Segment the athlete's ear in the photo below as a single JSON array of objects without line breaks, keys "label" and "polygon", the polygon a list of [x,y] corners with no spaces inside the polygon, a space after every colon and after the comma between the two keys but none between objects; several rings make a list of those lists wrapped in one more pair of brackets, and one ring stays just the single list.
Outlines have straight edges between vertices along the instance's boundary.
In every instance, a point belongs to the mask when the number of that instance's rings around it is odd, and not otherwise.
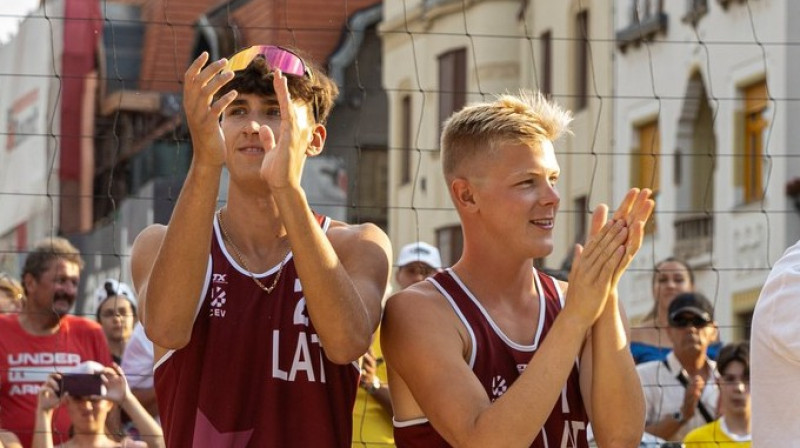
[{"label": "athlete's ear", "polygon": [[467,179],[458,177],[451,181],[450,187],[452,196],[454,199],[455,204],[457,208],[469,212],[476,210],[478,206],[476,199],[474,186]]},{"label": "athlete's ear", "polygon": [[315,156],[320,154],[323,150],[327,135],[327,132],[325,126],[321,124],[313,124],[311,131],[309,146],[306,153],[309,156]]}]

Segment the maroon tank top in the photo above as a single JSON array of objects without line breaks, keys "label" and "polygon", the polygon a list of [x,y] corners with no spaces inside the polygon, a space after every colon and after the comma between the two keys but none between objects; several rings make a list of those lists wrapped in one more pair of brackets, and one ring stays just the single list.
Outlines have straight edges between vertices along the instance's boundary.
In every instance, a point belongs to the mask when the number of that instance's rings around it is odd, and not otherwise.
[{"label": "maroon tank top", "polygon": [[[327,359],[306,309],[302,286],[297,274],[291,253],[287,255],[279,281],[271,294],[264,292],[227,252],[221,238],[216,219],[203,300],[199,305],[189,345],[170,352],[156,364],[154,380],[167,447],[350,447],[352,432],[352,410],[357,389],[359,370],[357,364],[337,365]],[[264,285],[271,285],[279,267],[275,266],[265,274],[257,276]],[[329,218],[317,216],[319,224],[327,231]]]},{"label": "maroon tank top", "polygon": [[[547,335],[563,305],[561,293],[553,278],[536,270],[534,277],[539,294],[540,308],[538,322],[532,322],[537,328],[534,345],[521,345],[509,339],[495,323],[483,307],[450,268],[428,279],[448,301],[469,332],[472,343],[470,357],[467,361],[484,388],[488,397],[493,401],[502,396],[524,370]],[[586,431],[588,418],[580,392],[578,363],[577,358],[561,394],[544,425],[531,446],[538,448],[569,447],[588,448]],[[394,434],[397,448],[436,447],[449,447],[448,443],[439,435],[426,418],[405,422],[395,422]],[[498,443],[502,443],[502,434],[498,434]],[[534,396],[531,405],[535,405]]]}]

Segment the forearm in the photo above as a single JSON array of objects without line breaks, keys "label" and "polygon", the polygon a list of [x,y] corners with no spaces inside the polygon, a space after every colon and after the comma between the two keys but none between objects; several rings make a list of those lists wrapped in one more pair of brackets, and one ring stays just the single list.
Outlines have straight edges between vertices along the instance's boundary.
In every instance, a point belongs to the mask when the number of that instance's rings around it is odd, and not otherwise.
[{"label": "forearm", "polygon": [[154,416],[158,414],[158,406],[157,399],[154,388],[134,388],[130,390],[135,397],[136,397],[143,407],[147,410],[149,414]]},{"label": "forearm", "polygon": [[308,312],[328,357],[334,362],[344,364],[358,359],[368,348],[371,342],[371,336],[377,327],[380,316],[380,296],[363,298],[329,240],[317,222],[306,201],[305,193],[299,188],[287,188],[273,194],[285,227],[288,233],[294,257],[295,266],[302,283]]},{"label": "forearm", "polygon": [[592,329],[592,423],[595,437],[600,446],[635,446],[641,439],[644,424],[645,404],[641,383],[630,353],[625,325],[619,309],[616,296],[612,294],[603,312]]},{"label": "forearm", "polygon": [[177,202],[164,238],[153,263],[146,289],[145,327],[148,335],[154,343],[166,348],[179,348],[188,341],[192,327],[198,299],[205,279],[211,240],[213,220],[220,180],[221,167],[196,166],[192,165]]},{"label": "forearm", "polygon": [[670,415],[666,415],[658,422],[646,426],[645,429],[648,433],[668,441],[672,439],[674,435],[678,432],[685,422],[681,422]]},{"label": "forearm", "polygon": [[121,407],[131,419],[138,431],[142,440],[146,442],[149,448],[160,448],[165,446],[162,429],[156,421],[142,405],[132,393],[128,393]]},{"label": "forearm", "polygon": [[37,409],[34,428],[34,432],[32,440],[31,448],[52,448],[53,446],[51,426],[52,426],[52,410],[47,410]]},{"label": "forearm", "polygon": [[371,395],[379,404],[384,411],[390,418],[393,417],[393,410],[392,406],[390,393],[388,385],[383,385],[371,393]]}]

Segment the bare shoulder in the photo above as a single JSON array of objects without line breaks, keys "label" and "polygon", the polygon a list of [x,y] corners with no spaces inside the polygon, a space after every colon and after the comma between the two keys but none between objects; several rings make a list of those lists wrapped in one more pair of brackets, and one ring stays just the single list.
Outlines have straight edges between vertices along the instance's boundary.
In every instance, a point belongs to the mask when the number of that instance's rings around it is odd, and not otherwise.
[{"label": "bare shoulder", "polygon": [[329,229],[327,233],[332,245],[339,256],[346,256],[350,254],[356,254],[367,257],[374,256],[379,256],[386,259],[387,263],[391,258],[391,243],[386,233],[374,224],[368,223],[354,225],[345,223],[338,221],[332,221]]},{"label": "bare shoulder", "polygon": [[135,281],[137,274],[135,271],[147,264],[151,264],[158,252],[167,232],[167,226],[160,224],[152,224],[141,231],[137,236],[133,244],[131,252],[132,274]]},{"label": "bare shoulder", "polygon": [[460,358],[467,348],[464,344],[469,341],[466,331],[449,303],[430,282],[421,282],[394,294],[386,302],[381,330],[382,343],[386,344],[389,351],[401,356],[412,354],[414,349],[434,350],[438,349],[447,350],[455,349]]}]

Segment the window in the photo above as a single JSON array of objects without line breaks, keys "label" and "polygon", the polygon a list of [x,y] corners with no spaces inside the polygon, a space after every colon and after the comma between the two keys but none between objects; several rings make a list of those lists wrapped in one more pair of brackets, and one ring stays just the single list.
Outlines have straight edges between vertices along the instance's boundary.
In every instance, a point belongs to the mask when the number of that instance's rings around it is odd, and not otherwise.
[{"label": "window", "polygon": [[574,201],[575,225],[575,242],[583,245],[587,235],[588,217],[588,199],[586,195],[578,196]]},{"label": "window", "polygon": [[[632,151],[632,173],[631,177],[632,187],[645,188],[650,188],[653,192],[653,196],[656,196],[660,187],[660,180],[659,165],[661,153],[660,152],[660,135],[657,119],[650,122],[637,126],[636,131],[638,135],[638,147]],[[655,230],[655,222],[652,216],[645,227],[645,234],[652,234]]]},{"label": "window", "polygon": [[402,134],[401,149],[401,185],[408,184],[411,180],[412,152],[412,121],[411,98],[410,94],[403,97],[401,104],[401,116],[402,124],[401,130]]},{"label": "window", "polygon": [[436,232],[437,243],[442,259],[443,267],[447,267],[451,266],[460,259],[463,249],[463,234],[460,224],[439,228]]},{"label": "window", "polygon": [[441,128],[445,121],[455,112],[461,109],[466,103],[466,49],[462,48],[441,54],[438,59],[439,71],[439,100],[438,131],[437,136],[441,136]]},{"label": "window", "polygon": [[741,142],[736,147],[741,148],[737,157],[736,182],[741,191],[741,198],[745,204],[761,200],[763,193],[764,165],[763,160],[765,137],[765,133],[768,127],[768,123],[765,117],[768,105],[767,84],[763,81],[744,89],[744,110],[743,117],[739,118],[743,122]]},{"label": "window", "polygon": [[[385,147],[366,146],[361,148],[357,170],[356,194],[357,205],[351,212],[350,221],[361,222],[371,222],[385,230],[387,229],[388,181],[388,154]],[[337,173],[336,181],[346,192],[347,186],[346,172],[342,170]]]},{"label": "window", "polygon": [[552,32],[549,30],[541,34],[540,40],[541,54],[541,81],[539,87],[540,92],[549,98],[552,96]]},{"label": "window", "polygon": [[575,110],[582,110],[587,106],[588,102],[589,60],[589,31],[588,10],[584,10],[577,14],[576,19],[575,53],[576,57],[575,74]]}]

